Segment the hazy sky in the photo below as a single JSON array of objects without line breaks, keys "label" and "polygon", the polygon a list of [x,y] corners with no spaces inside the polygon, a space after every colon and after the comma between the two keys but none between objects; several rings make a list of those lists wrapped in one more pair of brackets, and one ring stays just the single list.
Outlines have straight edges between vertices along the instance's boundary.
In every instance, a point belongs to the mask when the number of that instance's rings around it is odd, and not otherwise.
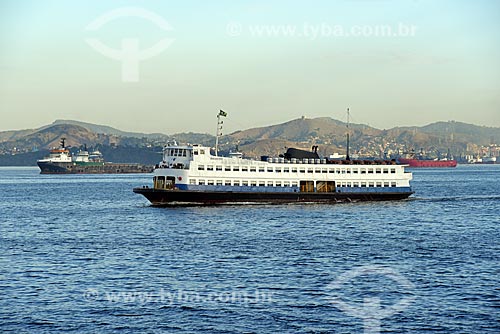
[{"label": "hazy sky", "polygon": [[[82,1],[2,0],[0,4],[0,130],[32,128],[50,123],[56,119],[72,119],[113,126],[123,130],[170,133],[189,131],[214,133],[218,109],[228,111],[225,132],[287,121],[301,116],[312,117],[327,116],[345,120],[345,109],[350,106],[354,122],[385,128],[401,125],[422,125],[441,120],[456,120],[482,125],[500,126],[500,1],[361,1],[113,1],[91,0]],[[163,40],[162,48],[148,51],[138,61],[133,49],[148,49]],[[96,41],[115,51],[113,60],[94,45]]]}]

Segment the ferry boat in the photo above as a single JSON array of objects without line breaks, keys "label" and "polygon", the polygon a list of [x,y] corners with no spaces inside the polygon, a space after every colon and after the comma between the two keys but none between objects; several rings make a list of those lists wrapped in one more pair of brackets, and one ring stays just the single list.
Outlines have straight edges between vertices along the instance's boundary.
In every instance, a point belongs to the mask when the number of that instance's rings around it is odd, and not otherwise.
[{"label": "ferry boat", "polygon": [[175,143],[163,147],[163,160],[155,167],[152,187],[146,186],[132,189],[135,193],[142,194],[155,206],[194,204],[247,203],[255,202],[268,203],[324,202],[330,203],[379,200],[399,200],[408,198],[413,192],[410,187],[411,173],[405,171],[405,165],[398,165],[392,161],[336,161],[318,157],[316,146],[314,151],[309,151],[291,148],[282,157],[257,160],[244,159],[239,155],[224,157],[211,154],[209,147],[194,145],[179,146]]},{"label": "ferry boat", "polygon": [[79,151],[74,157],[65,145],[66,138],[62,138],[60,142],[60,147],[50,150],[49,156],[36,161],[41,171],[41,174],[110,174],[133,173],[149,173],[153,172],[153,166],[149,166],[140,164],[126,163],[113,163],[105,162],[100,152],[96,151],[89,153],[86,149]]},{"label": "ferry boat", "polygon": [[[152,187],[146,186],[132,189],[135,193],[144,195],[154,206],[213,204],[232,203],[291,203],[314,202],[329,203],[383,200],[399,200],[408,198],[413,192],[410,185],[413,173],[405,171],[406,165],[397,165],[395,161],[379,161],[349,160],[349,144],[347,148],[346,160],[336,160],[318,156],[318,146],[313,146],[312,151],[294,148],[289,148],[286,153],[278,157],[261,157],[261,160],[244,159],[242,152],[231,152],[228,157],[218,156],[218,144],[222,129],[220,117],[228,115],[222,109],[217,116],[218,122],[216,137],[215,155],[211,154],[211,147],[196,145],[179,146],[174,142],[163,147],[163,160],[155,167]],[[347,132],[347,144],[350,136]]]}]

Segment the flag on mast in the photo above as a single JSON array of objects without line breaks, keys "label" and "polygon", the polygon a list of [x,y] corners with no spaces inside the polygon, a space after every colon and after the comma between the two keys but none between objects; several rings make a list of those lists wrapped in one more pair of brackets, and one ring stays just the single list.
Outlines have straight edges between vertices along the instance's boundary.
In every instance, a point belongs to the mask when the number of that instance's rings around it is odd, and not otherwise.
[{"label": "flag on mast", "polygon": [[222,110],[220,110],[219,115],[220,116],[226,117],[227,116],[227,112],[226,112]]}]

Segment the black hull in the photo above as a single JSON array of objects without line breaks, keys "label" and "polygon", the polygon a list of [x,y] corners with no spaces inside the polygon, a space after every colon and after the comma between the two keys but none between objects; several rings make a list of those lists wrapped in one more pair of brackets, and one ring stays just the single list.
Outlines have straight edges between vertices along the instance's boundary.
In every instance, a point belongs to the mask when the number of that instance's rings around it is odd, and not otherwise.
[{"label": "black hull", "polygon": [[114,163],[105,163],[101,165],[82,165],[71,163],[59,163],[41,162],[37,162],[42,174],[116,174],[139,173],[152,173],[154,169],[152,166],[136,164]]},{"label": "black hull", "polygon": [[336,203],[366,201],[377,201],[400,200],[408,198],[414,192],[390,192],[368,193],[315,193],[285,192],[281,193],[271,192],[222,192],[175,190],[164,190],[148,188],[133,188],[134,192],[145,196],[154,206],[196,205],[205,205],[249,203],[264,203],[269,204],[296,203]]},{"label": "black hull", "polygon": [[69,174],[70,172],[71,171],[67,168],[70,166],[70,163],[64,164],[66,163],[61,163],[55,164],[57,163],[43,162],[37,162],[37,164],[41,171],[40,173],[43,174]]}]

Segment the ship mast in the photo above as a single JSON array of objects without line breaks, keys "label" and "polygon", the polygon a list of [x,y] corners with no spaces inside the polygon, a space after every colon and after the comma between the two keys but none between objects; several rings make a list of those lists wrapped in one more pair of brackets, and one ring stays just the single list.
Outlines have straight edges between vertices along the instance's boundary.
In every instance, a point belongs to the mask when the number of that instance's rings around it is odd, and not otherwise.
[{"label": "ship mast", "polygon": [[221,116],[224,117],[228,116],[227,115],[227,113],[222,110],[221,109],[217,115],[217,126],[216,135],[215,152],[215,156],[218,156],[218,149],[219,141],[219,137],[222,136],[222,129],[223,121],[221,120]]},{"label": "ship mast", "polygon": [[349,139],[349,122],[350,112],[348,107],[347,110],[347,124],[346,122],[347,131],[346,140],[347,138],[346,153],[346,160],[349,161],[350,161],[349,152],[349,144],[350,146]]}]

